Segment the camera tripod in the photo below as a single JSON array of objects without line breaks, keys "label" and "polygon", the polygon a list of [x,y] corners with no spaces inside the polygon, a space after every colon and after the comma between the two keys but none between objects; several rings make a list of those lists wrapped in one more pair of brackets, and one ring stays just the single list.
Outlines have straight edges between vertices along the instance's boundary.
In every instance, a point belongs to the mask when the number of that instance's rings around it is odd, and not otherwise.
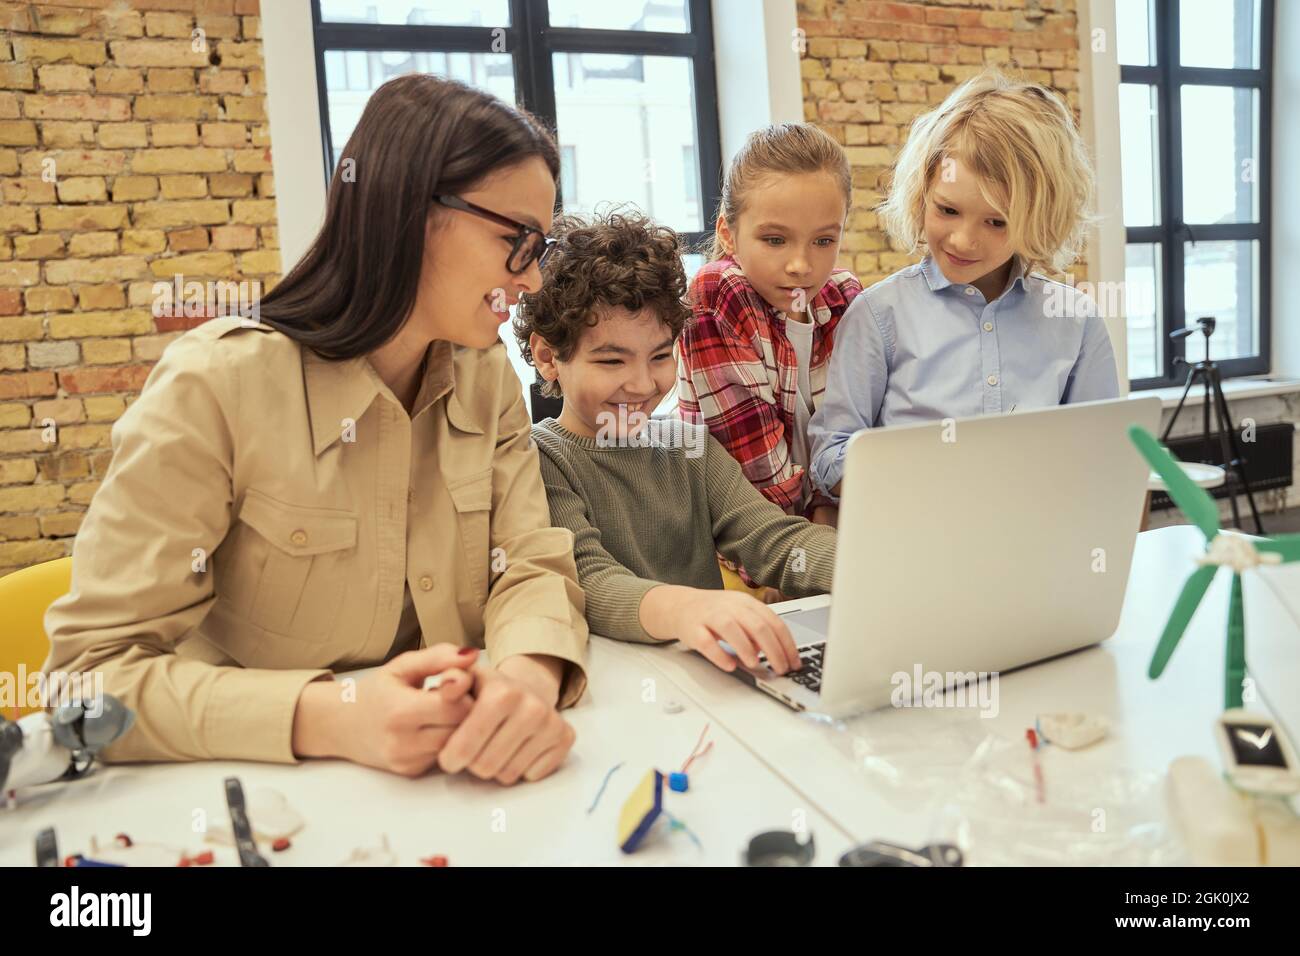
[{"label": "camera tripod", "polygon": [[[1211,413],[1212,405],[1218,429],[1218,442],[1225,471],[1226,486],[1235,528],[1241,528],[1241,522],[1236,495],[1244,492],[1250,507],[1257,535],[1265,534],[1246,471],[1246,461],[1243,457],[1221,384],[1221,377],[1217,364],[1209,359],[1209,342],[1217,323],[1213,316],[1197,318],[1197,326],[1205,337],[1205,359],[1192,364],[1179,357],[1175,362],[1190,366],[1184,391],[1161,437],[1161,442],[1167,444],[1176,421],[1183,408],[1192,387],[1199,382],[1204,386],[1202,436],[1205,458],[1209,459],[1212,442]],[[1196,332],[1198,328],[1188,327],[1170,333],[1170,339],[1184,338]]]}]

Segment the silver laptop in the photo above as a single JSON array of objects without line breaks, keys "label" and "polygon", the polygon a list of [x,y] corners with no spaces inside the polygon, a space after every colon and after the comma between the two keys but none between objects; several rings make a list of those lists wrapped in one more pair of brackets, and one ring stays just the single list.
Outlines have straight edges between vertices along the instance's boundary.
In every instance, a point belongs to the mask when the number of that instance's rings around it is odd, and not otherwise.
[{"label": "silver laptop", "polygon": [[789,626],[804,662],[803,670],[781,678],[765,667],[732,672],[792,708],[840,715],[888,705],[897,674],[990,675],[1098,643],[1113,635],[1119,619],[1150,471],[1126,435],[1132,423],[1156,431],[1162,406],[1155,396],[1075,404],[1027,412],[859,431],[847,445],[832,596],[775,607]]}]

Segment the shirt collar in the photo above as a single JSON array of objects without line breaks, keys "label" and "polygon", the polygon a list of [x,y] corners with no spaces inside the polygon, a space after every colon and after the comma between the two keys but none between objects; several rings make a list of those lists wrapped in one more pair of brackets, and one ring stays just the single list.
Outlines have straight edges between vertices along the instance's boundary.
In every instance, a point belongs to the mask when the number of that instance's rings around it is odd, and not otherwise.
[{"label": "shirt collar", "polygon": [[921,271],[931,292],[937,292],[949,287],[953,284],[945,276],[932,255],[928,255],[922,260]]},{"label": "shirt collar", "polygon": [[1008,285],[1007,291],[1010,291],[1018,286],[1023,290],[1027,290],[1026,282],[1029,274],[1023,258],[1018,255],[1014,257],[1010,281]]},{"label": "shirt collar", "polygon": [[831,278],[825,283],[813,300],[812,305],[813,320],[819,325],[825,325],[833,319],[836,309],[842,313],[847,304],[844,294],[833,274]]},{"label": "shirt collar", "polygon": [[[302,357],[307,400],[311,424],[314,452],[318,455],[341,438],[347,420],[358,421],[379,394],[395,404],[400,404],[365,356],[342,360],[328,359],[303,346]],[[413,420],[427,407],[453,389],[455,384],[452,345],[440,340],[431,343],[427,351],[425,369],[414,407]],[[449,403],[449,412],[465,430],[482,431],[458,403],[453,414]]]},{"label": "shirt collar", "polygon": [[[921,271],[931,291],[937,292],[954,285],[943,273],[932,255],[926,255],[921,264]],[[1010,291],[1018,285],[1023,291],[1028,276],[1024,261],[1019,255],[1014,255],[1013,259],[1011,275],[1006,291]]]},{"label": "shirt collar", "polygon": [[[824,326],[832,320],[835,314],[833,310],[837,308],[842,312],[846,304],[843,293],[832,276],[821,288],[809,303],[803,314],[811,313],[812,319],[816,326]],[[788,311],[779,310],[764,302],[765,307],[783,320],[790,321]]]}]

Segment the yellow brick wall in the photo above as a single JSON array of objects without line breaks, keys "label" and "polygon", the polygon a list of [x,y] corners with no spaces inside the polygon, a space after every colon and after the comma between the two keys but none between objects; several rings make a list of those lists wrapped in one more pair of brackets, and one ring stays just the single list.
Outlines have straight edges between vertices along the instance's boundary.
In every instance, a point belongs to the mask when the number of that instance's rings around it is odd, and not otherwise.
[{"label": "yellow brick wall", "polygon": [[258,0],[48,0],[19,3],[0,3],[0,573],[66,554],[108,462],[110,425],[126,409],[166,344],[204,317],[155,313],[154,282],[256,280],[266,292],[280,271]]},{"label": "yellow brick wall", "polygon": [[[870,0],[798,0],[798,26],[803,32],[802,78],[805,119],[818,124],[846,148],[853,175],[852,210],[840,260],[868,286],[919,258],[892,249],[872,210],[882,200],[890,166],[906,136],[910,121],[938,104],[960,83],[989,65],[1056,90],[1078,114],[1078,41],[1075,0],[936,0],[929,2],[874,2]],[[1086,263],[1079,262],[1070,270],[1076,280],[1085,277]]]}]

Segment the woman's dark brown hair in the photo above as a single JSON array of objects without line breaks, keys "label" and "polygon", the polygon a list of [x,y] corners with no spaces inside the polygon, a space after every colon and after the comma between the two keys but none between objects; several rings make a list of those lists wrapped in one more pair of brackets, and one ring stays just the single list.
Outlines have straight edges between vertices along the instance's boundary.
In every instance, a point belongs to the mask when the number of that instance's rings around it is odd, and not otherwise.
[{"label": "woman's dark brown hair", "polygon": [[263,321],[327,358],[344,359],[368,353],[392,338],[404,323],[415,302],[424,254],[426,220],[434,194],[458,194],[471,189],[491,173],[537,156],[545,162],[555,178],[559,173],[558,151],[553,136],[537,119],[487,93],[453,80],[422,74],[395,77],[375,90],[345,148],[330,185],[324,224],[307,253],[259,305]]},{"label": "woman's dark brown hair", "polygon": [[[544,279],[540,292],[521,295],[512,328],[526,362],[534,364],[529,336],[536,331],[553,350],[559,361],[570,360],[584,332],[599,321],[598,307],[621,307],[633,313],[648,308],[663,322],[675,340],[691,314],[684,303],[688,284],[682,262],[683,247],[677,234],[630,207],[612,207],[589,220],[569,215],[556,220],[552,232],[557,241],[542,270]],[[562,394],[558,382],[541,382],[542,396],[557,397]]]}]

